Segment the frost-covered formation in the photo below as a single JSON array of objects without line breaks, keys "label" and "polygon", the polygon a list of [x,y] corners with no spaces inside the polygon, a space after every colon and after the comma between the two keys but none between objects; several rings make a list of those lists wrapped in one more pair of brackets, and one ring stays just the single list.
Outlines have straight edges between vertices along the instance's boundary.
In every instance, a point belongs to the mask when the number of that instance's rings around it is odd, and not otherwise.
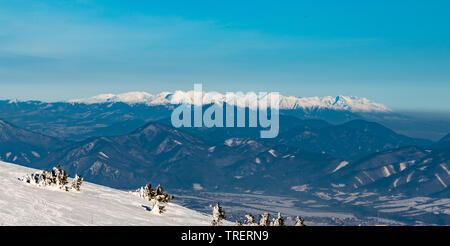
[{"label": "frost-covered formation", "polygon": [[48,173],[45,171],[42,171],[34,173],[25,175],[24,177],[18,179],[20,180],[27,183],[35,184],[39,186],[50,186],[51,182],[49,177],[49,173]]},{"label": "frost-covered formation", "polygon": [[270,214],[268,213],[264,213],[261,218],[260,221],[259,225],[262,226],[270,226]]},{"label": "frost-covered formation", "polygon": [[163,192],[163,189],[161,185],[158,185],[156,189],[154,190],[153,191],[151,183],[149,183],[145,186],[140,188],[135,192],[138,196],[154,203],[152,210],[152,212],[157,214],[161,214],[165,212],[165,204],[169,202],[170,200],[174,199],[174,196]]},{"label": "frost-covered formation", "polygon": [[80,191],[81,184],[83,183],[84,179],[85,178],[83,178],[77,174],[76,173],[75,177],[72,182],[72,189],[77,190],[75,191]]},{"label": "frost-covered formation", "polygon": [[163,192],[163,189],[161,185],[158,185],[156,189],[154,190],[153,191],[151,183],[149,183],[145,186],[140,188],[135,192],[139,195],[138,196],[143,198],[149,201],[155,200],[164,203],[166,203],[175,198],[174,197],[174,196]]},{"label": "frost-covered formation", "polygon": [[163,192],[163,189],[161,185],[158,185],[155,191],[155,200],[162,203],[167,203],[171,200],[174,199],[174,196]]},{"label": "frost-covered formation", "polygon": [[65,187],[66,184],[68,184],[68,179],[69,175],[66,172],[66,171],[60,168],[60,165],[57,165],[57,167],[53,167],[52,170],[51,175],[52,183],[56,185],[57,187],[61,188]]},{"label": "frost-covered formation", "polygon": [[151,211],[156,214],[164,214],[162,213],[166,212],[166,209],[164,203],[162,203],[158,201],[157,200],[154,204],[154,205]]},{"label": "frost-covered formation", "polygon": [[136,195],[149,201],[151,201],[154,197],[154,192],[152,188],[152,186],[150,183],[145,186],[141,187],[134,192]]},{"label": "frost-covered formation", "polygon": [[213,208],[213,213],[212,217],[213,217],[211,224],[213,226],[219,226],[222,224],[221,220],[225,220],[226,219],[225,212],[222,208],[218,202]]},{"label": "frost-covered formation", "polygon": [[[284,226],[285,224],[284,218],[282,217],[280,212],[279,211],[277,217],[270,221],[270,215],[269,213],[265,213],[262,215],[260,220],[259,223],[256,222],[254,216],[250,214],[246,215],[247,220],[245,225],[248,226]],[[297,217],[297,223],[299,223],[298,217]],[[301,220],[302,225],[304,225],[303,222],[303,220]]]},{"label": "frost-covered formation", "polygon": [[81,183],[85,180],[78,175],[76,175],[71,187],[67,186],[68,182],[68,178],[69,176],[65,170],[61,169],[60,165],[56,166],[58,167],[53,167],[51,173],[44,170],[27,175],[19,179],[24,182],[36,185],[40,187],[53,187],[68,191],[72,189],[80,192]]},{"label": "frost-covered formation", "polygon": [[247,219],[247,224],[245,225],[252,226],[258,226],[258,225],[255,220],[253,215],[249,214],[245,216]]},{"label": "frost-covered formation", "polygon": [[296,219],[296,226],[305,226],[304,221],[302,218],[297,216]]},{"label": "frost-covered formation", "polygon": [[284,226],[284,221],[283,217],[282,217],[280,212],[279,211],[277,218],[275,219],[273,219],[272,225],[275,226]]}]

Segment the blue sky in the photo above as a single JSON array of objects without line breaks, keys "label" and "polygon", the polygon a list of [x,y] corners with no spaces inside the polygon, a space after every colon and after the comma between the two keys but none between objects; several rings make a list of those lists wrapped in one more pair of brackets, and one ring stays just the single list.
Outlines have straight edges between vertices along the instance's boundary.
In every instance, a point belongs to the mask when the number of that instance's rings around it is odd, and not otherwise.
[{"label": "blue sky", "polygon": [[116,93],[132,91],[146,91],[152,93],[177,89],[191,90],[194,83],[202,82],[205,90],[225,91],[277,91],[287,95],[304,96],[349,95],[367,97],[399,110],[423,110],[450,111],[450,26],[450,1],[353,1],[214,1],[92,1],[88,0],[70,1],[44,1],[0,0],[0,98],[55,100],[87,97],[102,93]]}]

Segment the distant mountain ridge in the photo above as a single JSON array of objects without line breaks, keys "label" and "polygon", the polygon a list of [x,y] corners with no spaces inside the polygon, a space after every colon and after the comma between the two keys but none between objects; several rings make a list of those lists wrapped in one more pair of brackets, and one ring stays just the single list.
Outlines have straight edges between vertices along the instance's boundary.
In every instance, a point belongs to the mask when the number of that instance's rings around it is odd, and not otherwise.
[{"label": "distant mountain ridge", "polygon": [[[128,134],[109,137],[97,137],[73,144],[34,163],[33,167],[48,168],[58,162],[68,171],[81,174],[88,180],[118,188],[133,188],[148,181],[167,184],[168,187],[191,189],[195,183],[210,189],[228,187],[245,188],[261,175],[271,175],[268,169],[276,168],[280,165],[293,170],[321,169],[331,165],[336,165],[339,161],[332,157],[327,155],[312,153],[295,148],[273,143],[243,138],[231,138],[219,143],[211,144],[195,136],[178,129],[156,122],[152,122]],[[303,176],[296,175],[291,176],[287,179],[304,180]],[[262,183],[256,182],[254,187],[261,187]],[[295,165],[301,161],[303,165]],[[277,177],[272,177],[274,183]]]},{"label": "distant mountain ridge", "polygon": [[289,122],[289,129],[282,133],[278,139],[268,140],[259,139],[251,132],[237,128],[200,129],[194,128],[187,131],[157,122],[151,122],[126,134],[107,136],[92,137],[79,142],[65,144],[57,139],[21,129],[4,121],[0,121],[0,159],[38,168],[47,169],[59,163],[71,173],[79,173],[90,181],[119,188],[134,188],[148,181],[168,184],[169,188],[243,191],[247,190],[289,193],[306,184],[313,184],[322,187],[329,187],[331,182],[338,185],[345,185],[342,189],[379,189],[385,187],[411,194],[416,191],[428,195],[446,191],[446,186],[450,184],[450,161],[449,150],[445,144],[437,143],[427,145],[427,141],[410,138],[398,134],[376,123],[357,120],[338,125],[333,125],[321,120],[304,120],[283,116],[283,122]]},{"label": "distant mountain ridge", "polygon": [[[144,103],[150,96],[136,97],[132,93],[127,100],[109,99],[105,101],[104,99],[114,97],[112,94],[104,98],[97,103],[53,102],[9,100],[0,100],[0,118],[31,131],[71,141],[78,141],[95,136],[113,136],[127,133],[151,121],[158,121],[170,118],[172,111],[176,105],[166,104],[173,97],[172,93],[162,94],[161,100],[153,101],[156,105],[151,105]],[[416,118],[396,112],[384,112],[380,111],[366,112],[354,112],[344,109],[347,107],[336,107],[340,102],[344,102],[343,97],[339,97],[338,103],[330,107],[302,108],[298,105],[292,104],[292,109],[280,109],[280,115],[309,120],[324,120],[332,124],[339,124],[358,119],[379,123],[407,136],[437,140],[450,132],[450,122],[438,117],[432,121]],[[332,104],[337,101],[335,97],[327,99]],[[280,127],[280,132],[284,130],[285,124]],[[179,98],[183,98],[184,93],[180,93]],[[210,105],[204,105],[205,109]]]},{"label": "distant mountain ridge", "polygon": [[423,149],[415,146],[409,146],[370,155],[358,161],[351,163],[343,168],[330,179],[333,182],[339,183],[344,185],[351,190],[358,189],[369,189],[387,192],[408,194],[409,195],[430,195],[432,194],[448,198],[450,181],[450,148]]},{"label": "distant mountain ridge", "polygon": [[448,144],[450,147],[450,134],[448,134],[439,141],[440,144]]},{"label": "distant mountain ridge", "polygon": [[346,158],[347,161],[359,159],[369,154],[411,145],[420,146],[426,146],[433,143],[427,140],[411,138],[397,133],[377,123],[360,120],[353,120],[343,124],[324,126],[319,128],[315,128],[308,125],[301,125],[288,131],[281,133],[277,141],[285,145],[294,146],[313,152],[322,153],[326,153],[336,157]]},{"label": "distant mountain ridge", "polygon": [[70,141],[80,141],[90,137],[101,136],[110,136],[124,134],[128,133],[143,125],[147,122],[169,117],[171,113],[170,108],[163,106],[148,106],[144,104],[137,104],[132,106],[124,103],[104,104],[75,104],[64,102],[58,102],[50,103],[35,101],[0,101],[0,118],[20,127],[32,131],[42,134]]},{"label": "distant mountain ridge", "polygon": [[340,125],[333,125],[317,120],[296,120],[289,118],[293,128],[282,134],[280,138],[268,141],[260,139],[251,133],[237,128],[232,128],[229,132],[226,128],[210,129],[200,129],[194,128],[187,131],[157,122],[152,122],[127,134],[107,137],[94,137],[73,144],[34,163],[35,167],[48,168],[58,162],[69,171],[79,173],[91,181],[119,188],[131,188],[147,180],[170,184],[172,188],[191,189],[195,183],[206,189],[230,190],[243,189],[267,190],[272,192],[311,182],[320,177],[325,178],[340,169],[366,155],[410,145],[427,144],[420,140],[409,138],[398,134],[376,123],[355,121]]},{"label": "distant mountain ridge", "polygon": [[48,155],[50,151],[60,147],[64,144],[58,139],[33,132],[23,129],[2,120],[0,120],[0,161],[8,161],[25,165],[28,165],[37,160]]},{"label": "distant mountain ridge", "polygon": [[[280,109],[322,109],[345,110],[353,112],[383,112],[381,113],[393,112],[388,107],[382,104],[371,101],[366,98],[362,98],[351,96],[340,96],[334,97],[330,96],[320,97],[306,97],[284,96],[280,95],[279,105]],[[155,95],[144,92],[132,92],[120,94],[103,94],[89,98],[69,100],[69,102],[74,103],[94,104],[101,103],[115,103],[120,102],[130,104],[135,104],[142,103],[148,105],[163,105],[180,104],[185,102],[193,104],[194,91],[182,91],[178,90],[173,92],[163,92]],[[242,95],[235,93],[229,93],[225,94],[209,92],[203,92],[204,99],[203,104],[209,104],[213,102],[223,102],[241,107],[257,108],[257,102],[254,101],[255,98],[272,97],[270,92],[264,97],[254,93],[250,93]],[[244,104],[246,100],[250,101],[248,105]]]}]

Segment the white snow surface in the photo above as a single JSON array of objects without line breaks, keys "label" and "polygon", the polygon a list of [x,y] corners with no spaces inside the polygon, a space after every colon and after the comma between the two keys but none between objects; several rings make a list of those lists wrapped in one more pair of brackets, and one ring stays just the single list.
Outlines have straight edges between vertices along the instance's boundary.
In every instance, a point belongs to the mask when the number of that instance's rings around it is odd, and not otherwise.
[{"label": "white snow surface", "polygon": [[268,151],[273,157],[277,157],[277,153],[276,155],[275,150],[271,149]]},{"label": "white snow surface", "polygon": [[350,163],[346,161],[343,161],[331,172],[334,173],[344,167],[348,165]]},{"label": "white snow surface", "polygon": [[[303,109],[307,110],[320,109],[348,110],[354,112],[389,112],[393,111],[383,104],[374,102],[366,98],[361,98],[353,96],[339,96],[335,97],[331,96],[319,97],[305,97],[285,96],[279,95],[279,109]],[[159,105],[175,105],[183,103],[191,104],[195,104],[194,95],[194,91],[183,91],[177,90],[173,92],[164,92],[157,94],[150,94],[146,92],[131,92],[120,94],[103,94],[89,98],[68,100],[71,103],[82,103],[86,104],[107,103],[113,103],[120,102],[130,104],[144,103],[150,106]],[[258,104],[259,100],[267,97],[269,100],[271,97],[271,93],[266,94],[252,93],[231,93],[203,92],[203,100],[199,101],[201,104],[220,103],[225,103],[242,107],[248,107],[254,109],[260,107],[268,107]]]},{"label": "white snow surface", "polygon": [[[19,178],[37,171],[37,170],[9,163],[0,162],[0,178],[1,182],[0,197],[0,225],[21,226],[32,226],[36,225],[47,226],[53,225],[70,226],[84,226],[105,225],[109,226],[128,225],[151,226],[179,226],[183,225],[206,226],[210,225],[211,216],[194,211],[173,203],[167,203],[166,212],[161,215],[155,214],[149,211],[152,207],[153,203],[133,195],[129,192],[118,190],[86,182],[81,185],[81,192],[67,191],[44,188],[20,181]],[[223,224],[232,224],[226,220]]]}]

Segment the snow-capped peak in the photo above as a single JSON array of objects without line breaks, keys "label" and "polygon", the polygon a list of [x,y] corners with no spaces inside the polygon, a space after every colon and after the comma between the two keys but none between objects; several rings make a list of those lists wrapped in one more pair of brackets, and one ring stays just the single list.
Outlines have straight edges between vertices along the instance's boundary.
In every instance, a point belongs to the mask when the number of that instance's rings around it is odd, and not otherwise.
[{"label": "snow-capped peak", "polygon": [[129,104],[136,103],[143,103],[152,100],[153,96],[153,95],[150,94],[145,92],[127,92],[129,93],[117,94],[102,94],[86,99],[80,99],[72,100],[69,102],[81,103],[92,104],[99,103],[116,102],[131,103]]},{"label": "snow-capped peak", "polygon": [[[341,96],[334,97],[330,96],[320,97],[306,97],[284,96],[280,95],[279,100],[279,109],[302,109],[306,110],[319,109],[347,110],[354,112],[391,112],[391,109],[382,104],[374,102],[366,98],[362,98],[351,96]],[[151,106],[158,105],[175,105],[183,103],[196,104],[194,97],[194,91],[182,91],[178,90],[173,92],[164,92],[154,95],[144,92],[132,92],[120,94],[103,94],[89,98],[71,100],[68,102],[75,103],[93,104],[98,103],[114,103],[119,102],[131,104],[143,103]],[[262,95],[254,93],[238,94],[240,93],[227,93],[225,94],[213,92],[202,92],[203,98],[200,104],[207,104],[223,102],[241,107],[247,107],[254,108],[258,107],[258,101],[264,97],[270,97],[272,94]]]}]

